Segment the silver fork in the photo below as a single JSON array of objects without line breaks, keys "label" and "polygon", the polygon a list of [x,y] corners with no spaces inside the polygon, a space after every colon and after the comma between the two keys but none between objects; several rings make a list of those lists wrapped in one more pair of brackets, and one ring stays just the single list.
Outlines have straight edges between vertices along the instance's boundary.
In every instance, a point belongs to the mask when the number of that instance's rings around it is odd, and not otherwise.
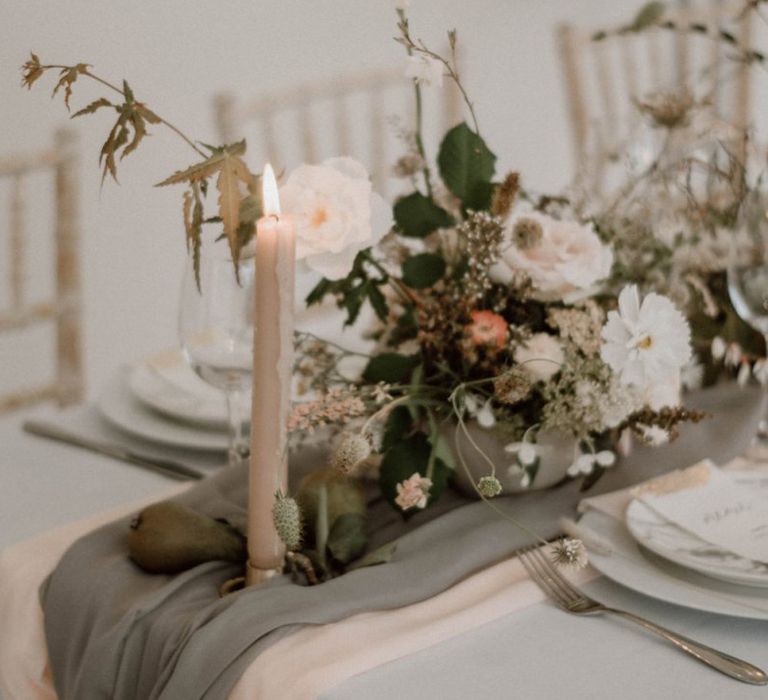
[{"label": "silver fork", "polygon": [[716,670],[740,681],[755,685],[768,685],[768,677],[764,671],[749,663],[699,643],[629,612],[609,607],[587,596],[567,580],[557,569],[554,563],[547,558],[538,546],[530,546],[519,550],[518,554],[522,563],[535,583],[560,607],[566,611],[578,615],[586,615],[608,613],[616,615],[635,623],[669,641],[676,647]]}]

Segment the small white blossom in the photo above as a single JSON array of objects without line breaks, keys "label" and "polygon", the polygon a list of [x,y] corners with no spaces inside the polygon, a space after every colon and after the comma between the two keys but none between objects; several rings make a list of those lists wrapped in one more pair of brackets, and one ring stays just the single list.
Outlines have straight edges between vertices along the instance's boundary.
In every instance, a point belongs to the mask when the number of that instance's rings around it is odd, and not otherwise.
[{"label": "small white blossom", "polygon": [[715,336],[712,340],[711,347],[711,355],[714,360],[721,360],[725,355],[727,347],[727,344],[724,339],[719,336]]},{"label": "small white blossom", "polygon": [[525,471],[522,476],[520,482],[520,486],[523,488],[528,488],[531,483],[531,476],[529,472]]},{"label": "small white blossom", "polygon": [[582,474],[585,475],[589,475],[593,471],[595,464],[595,455],[591,453],[583,453],[577,457],[567,470],[567,475],[574,477]]},{"label": "small white blossom", "polygon": [[495,425],[496,421],[491,404],[491,399],[488,399],[477,412],[476,419],[479,426],[485,429],[490,429]]},{"label": "small white blossom", "polygon": [[424,54],[419,54],[408,57],[405,72],[405,77],[413,80],[420,85],[442,87],[443,81],[443,66],[440,61]]},{"label": "small white blossom", "polygon": [[761,358],[754,363],[753,372],[756,379],[762,386],[768,386],[768,358]]},{"label": "small white blossom", "polygon": [[734,367],[738,366],[742,358],[742,351],[741,346],[737,343],[733,342],[728,345],[725,355],[725,365],[728,367]]},{"label": "small white blossom", "polygon": [[646,444],[653,446],[659,446],[669,442],[670,437],[668,432],[659,426],[652,425],[650,426],[641,424],[637,426],[639,430],[642,438]]},{"label": "small white blossom", "polygon": [[521,465],[526,466],[532,466],[538,458],[537,450],[533,444],[529,443],[523,443],[517,453],[517,457]]},{"label": "small white blossom", "polygon": [[704,368],[702,364],[698,362],[696,358],[693,358],[688,364],[683,367],[681,374],[681,378],[682,386],[689,390],[693,390],[701,388],[703,384],[704,372]]},{"label": "small white blossom", "polygon": [[737,377],[737,385],[743,388],[748,384],[751,374],[751,369],[749,363],[745,361],[741,365]]},{"label": "small white blossom", "polygon": [[616,456],[614,452],[608,450],[604,450],[599,452],[595,456],[595,460],[598,465],[604,468],[608,468],[614,465],[616,461]]}]

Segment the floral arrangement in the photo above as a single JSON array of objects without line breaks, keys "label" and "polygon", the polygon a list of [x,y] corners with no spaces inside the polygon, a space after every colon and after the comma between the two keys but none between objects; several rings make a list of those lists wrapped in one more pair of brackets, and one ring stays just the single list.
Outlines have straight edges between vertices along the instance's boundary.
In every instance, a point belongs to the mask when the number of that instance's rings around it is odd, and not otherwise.
[{"label": "floral arrangement", "polygon": [[[710,76],[718,67],[704,64],[684,88],[636,98],[634,103],[643,118],[640,127],[610,153],[598,153],[597,158],[615,162],[613,186],[596,198],[596,192],[573,192],[574,206],[581,216],[591,218],[603,239],[610,241],[616,258],[607,289],[615,292],[628,283],[669,296],[685,314],[691,324],[694,359],[684,370],[683,384],[691,389],[713,384],[723,376],[735,375],[742,386],[753,376],[763,385],[768,385],[767,349],[760,333],[739,318],[729,298],[726,279],[728,264],[746,264],[768,204],[765,194],[765,158],[754,140],[751,125],[736,126],[717,112]],[[617,41],[644,31],[659,30],[686,34],[722,44],[724,57],[735,65],[766,67],[766,54],[742,43],[728,23],[714,25],[698,22],[683,22],[670,17],[666,3],[650,2],[625,26],[595,33],[592,41],[601,42],[612,36]],[[747,1],[731,10],[733,21],[752,13],[764,21],[759,3]]]},{"label": "floral arrangement", "polygon": [[[294,498],[278,493],[274,521],[289,549],[289,559],[311,582],[342,571],[365,552],[364,511],[359,481],[374,474],[382,494],[406,519],[435,503],[457,471],[470,471],[468,462],[483,464],[483,473],[471,479],[477,495],[488,500],[502,493],[504,476],[516,474],[523,488],[534,486],[547,444],[556,440],[570,445],[567,477],[586,477],[586,487],[615,463],[618,437],[627,430],[652,445],[673,439],[681,423],[702,416],[679,405],[682,373],[691,359],[691,331],[674,289],[647,274],[629,274],[632,263],[624,238],[613,225],[614,210],[589,214],[583,204],[563,197],[535,196],[524,189],[520,173],[497,174],[496,157],[482,138],[475,111],[460,78],[455,59],[456,32],[449,32],[451,55],[441,56],[412,35],[403,9],[399,9],[399,39],[409,58],[404,79],[412,82],[417,107],[414,127],[405,137],[406,151],[393,168],[409,188],[390,208],[373,190],[363,165],[347,157],[295,168],[281,185],[281,200],[296,222],[298,260],[324,277],[306,299],[309,306],[332,298],[352,325],[368,305],[377,319],[369,334],[377,344],[359,377],[351,379],[339,371],[340,362],[351,354],[333,343],[306,335],[297,336],[296,373],[305,396],[290,418],[290,429],[300,436],[330,426],[334,446],[331,466],[307,478]],[[101,150],[102,174],[116,178],[118,162],[139,147],[150,125],[163,125],[182,137],[200,159],[158,185],[184,185],[183,216],[188,248],[199,261],[203,225],[221,225],[235,263],[247,252],[261,208],[257,178],[244,162],[245,142],[215,147],[194,142],[136,98],[126,81],[119,87],[96,75],[88,64],[65,66],[43,64],[34,53],[23,67],[23,84],[30,88],[47,71],[60,72],[54,92],[62,91],[68,107],[74,83],[84,77],[107,87],[116,99],[100,97],[72,116],[111,111],[118,116]],[[422,89],[438,89],[444,77],[453,81],[463,96],[470,119],[445,133],[433,165],[425,151],[421,120]],[[478,442],[478,430],[504,445],[506,462],[492,459]],[[565,559],[581,563],[584,552],[572,544],[560,548]],[[216,186],[217,214],[204,214],[209,189]]]}]

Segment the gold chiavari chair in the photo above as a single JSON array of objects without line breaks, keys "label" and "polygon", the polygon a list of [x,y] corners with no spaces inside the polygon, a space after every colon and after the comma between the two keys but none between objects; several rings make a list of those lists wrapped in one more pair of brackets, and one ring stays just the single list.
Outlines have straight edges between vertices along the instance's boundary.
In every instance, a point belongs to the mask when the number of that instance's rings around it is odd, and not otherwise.
[{"label": "gold chiavari chair", "polygon": [[[249,138],[249,151],[273,164],[277,171],[305,162],[316,163],[324,158],[337,155],[349,155],[363,162],[370,172],[374,188],[383,195],[388,194],[391,164],[394,158],[393,137],[394,126],[388,122],[391,115],[404,112],[412,95],[412,87],[404,76],[403,66],[342,76],[331,80],[302,85],[280,92],[266,94],[250,100],[239,100],[229,93],[217,94],[214,104],[214,113],[219,139],[223,142],[230,143],[253,133],[256,139]],[[462,117],[460,95],[451,81],[446,79],[440,91],[424,91],[425,100],[434,97],[438,103],[429,102],[430,111],[439,112],[439,127],[445,129],[458,123]]]},{"label": "gold chiavari chair", "polygon": [[[53,147],[32,155],[0,158],[0,179],[10,182],[7,237],[9,301],[6,308],[0,310],[0,335],[20,331],[36,324],[51,323],[55,326],[54,340],[55,374],[53,380],[22,385],[0,396],[0,414],[46,400],[56,400],[61,406],[75,403],[82,399],[84,391],[81,339],[81,304],[79,256],[78,188],[76,139],[72,131],[64,129],[56,133]],[[53,298],[42,302],[30,302],[27,295],[25,250],[28,242],[28,233],[25,227],[25,179],[33,173],[49,172],[54,178],[55,210],[53,238],[55,250],[55,282]]]},{"label": "gold chiavari chair", "polygon": [[[727,52],[734,53],[733,44],[714,35],[724,30],[741,47],[749,47],[753,28],[752,15],[743,1],[715,0],[679,0],[668,4],[657,25],[638,31],[602,32],[606,27],[587,29],[561,23],[556,30],[577,175],[587,173],[594,179],[587,187],[600,192],[605,165],[613,158],[637,125],[641,116],[633,102],[655,92],[690,94],[709,102],[715,116],[741,130],[750,126],[751,90],[751,69],[747,62],[728,59]],[[673,25],[686,31],[672,31]],[[745,157],[745,143],[739,156]]]}]

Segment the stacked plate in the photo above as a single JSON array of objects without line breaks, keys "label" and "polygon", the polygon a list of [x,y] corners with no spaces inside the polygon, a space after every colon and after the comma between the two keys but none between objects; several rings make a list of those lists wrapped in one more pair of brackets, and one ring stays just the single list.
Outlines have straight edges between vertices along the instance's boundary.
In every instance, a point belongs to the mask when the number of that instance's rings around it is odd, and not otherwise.
[{"label": "stacked plate", "polygon": [[[599,509],[589,509],[579,522],[584,529],[592,565],[607,577],[638,592],[675,604],[716,613],[768,621],[768,564],[746,558],[709,542],[677,524],[666,519],[642,500],[631,500],[623,521]],[[768,499],[768,470],[761,469],[736,473],[735,479],[753,493],[761,491]],[[594,538],[591,547],[588,534]]]},{"label": "stacked plate", "polygon": [[[135,437],[164,445],[196,450],[225,451],[227,447],[227,409],[223,393],[203,382],[189,366],[180,350],[171,350],[152,357],[133,367],[121,368],[109,381],[99,399],[99,408],[109,422]],[[250,396],[243,396],[243,415],[250,415]]]}]

